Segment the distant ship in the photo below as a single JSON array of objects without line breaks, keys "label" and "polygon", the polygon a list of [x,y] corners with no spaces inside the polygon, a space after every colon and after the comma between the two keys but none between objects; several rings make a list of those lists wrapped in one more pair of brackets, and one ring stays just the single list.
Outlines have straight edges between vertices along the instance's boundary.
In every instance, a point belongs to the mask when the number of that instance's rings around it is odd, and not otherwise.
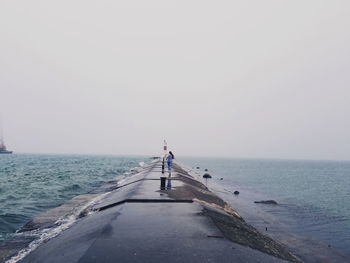
[{"label": "distant ship", "polygon": [[4,141],[2,137],[0,137],[0,154],[11,154],[14,152],[12,151],[7,150],[6,146],[5,145]]}]

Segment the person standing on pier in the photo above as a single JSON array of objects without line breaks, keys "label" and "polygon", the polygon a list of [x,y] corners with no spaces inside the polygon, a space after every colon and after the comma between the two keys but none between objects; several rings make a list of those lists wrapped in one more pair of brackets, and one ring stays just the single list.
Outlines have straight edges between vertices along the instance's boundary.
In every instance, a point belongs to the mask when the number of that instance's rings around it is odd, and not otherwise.
[{"label": "person standing on pier", "polygon": [[169,153],[167,157],[166,156],[168,167],[169,176],[171,176],[171,172],[173,159],[175,159],[174,156],[174,155],[170,150]]}]

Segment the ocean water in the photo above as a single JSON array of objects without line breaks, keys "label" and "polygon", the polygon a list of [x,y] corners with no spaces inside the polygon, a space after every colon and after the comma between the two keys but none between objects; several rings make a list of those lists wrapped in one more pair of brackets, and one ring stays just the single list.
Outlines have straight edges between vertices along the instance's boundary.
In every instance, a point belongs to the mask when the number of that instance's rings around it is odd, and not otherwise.
[{"label": "ocean water", "polygon": [[[236,208],[247,221],[263,232],[267,229],[268,233],[286,243],[293,242],[299,244],[292,244],[295,248],[304,249],[306,253],[313,249],[331,248],[340,253],[350,260],[350,162],[342,161],[314,161],[280,160],[236,159],[212,158],[179,158],[181,162],[190,167],[201,176],[206,168],[213,177],[207,184],[215,190],[227,201]],[[279,206],[256,204],[253,201],[269,200],[271,199],[277,201]],[[239,196],[232,195],[235,190],[240,192]],[[304,244],[306,248],[301,248]]]},{"label": "ocean water", "polygon": [[[322,254],[323,262],[350,262],[350,162],[266,160],[248,159],[200,158],[185,158],[179,157],[177,161],[186,165],[196,174],[201,176],[205,173],[204,169],[208,169],[213,178],[207,181],[207,185],[229,203],[251,224],[261,231],[286,244],[298,255],[302,256],[306,262],[321,262],[313,255]],[[43,232],[15,233],[29,221],[44,212],[61,205],[65,205],[73,198],[80,196],[79,200],[88,201],[81,198],[84,194],[93,193],[99,195],[108,190],[108,185],[114,185],[117,181],[138,171],[138,167],[148,161],[148,157],[94,156],[68,155],[43,155],[15,154],[11,155],[0,155],[0,244],[20,240],[25,241],[29,234],[29,241],[36,239],[38,245],[71,225],[77,215],[72,216],[70,221],[60,222],[56,227]],[[269,200],[277,200],[278,206],[255,204],[254,201]],[[70,205],[82,206],[81,201]],[[237,190],[241,193],[237,196],[232,193]],[[342,255],[336,258],[338,252]]]},{"label": "ocean water", "polygon": [[17,237],[15,232],[19,230],[23,225],[41,213],[50,209],[61,205],[76,196],[88,193],[97,189],[108,182],[113,182],[126,175],[141,163],[148,159],[144,157],[99,156],[65,155],[44,155],[22,154],[14,154],[10,155],[0,155],[0,241],[10,241]]}]

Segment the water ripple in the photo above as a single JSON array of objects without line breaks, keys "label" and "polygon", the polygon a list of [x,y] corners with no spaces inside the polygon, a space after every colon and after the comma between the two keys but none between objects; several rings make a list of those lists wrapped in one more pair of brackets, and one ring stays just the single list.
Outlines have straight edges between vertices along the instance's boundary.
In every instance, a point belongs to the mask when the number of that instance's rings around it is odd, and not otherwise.
[{"label": "water ripple", "polygon": [[0,241],[11,238],[11,234],[20,228],[30,219],[42,212],[62,204],[66,201],[78,195],[87,193],[109,181],[115,180],[119,176],[137,166],[139,162],[144,161],[145,157],[96,156],[53,155],[12,154],[12,155],[0,156],[0,212]]}]

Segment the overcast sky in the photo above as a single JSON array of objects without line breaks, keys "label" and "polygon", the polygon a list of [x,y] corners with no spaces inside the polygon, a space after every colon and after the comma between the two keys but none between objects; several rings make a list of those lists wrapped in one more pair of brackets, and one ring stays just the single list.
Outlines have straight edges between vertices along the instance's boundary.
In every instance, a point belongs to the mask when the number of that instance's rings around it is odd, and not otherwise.
[{"label": "overcast sky", "polygon": [[9,1],[3,0],[0,9],[0,108],[7,147],[17,152],[40,153],[147,154],[153,155],[161,153],[163,139],[168,139],[169,147],[177,155],[310,159],[350,159],[350,2],[333,0],[284,1],[278,0],[223,1],[189,0],[135,0],[121,1],[111,0]]}]

